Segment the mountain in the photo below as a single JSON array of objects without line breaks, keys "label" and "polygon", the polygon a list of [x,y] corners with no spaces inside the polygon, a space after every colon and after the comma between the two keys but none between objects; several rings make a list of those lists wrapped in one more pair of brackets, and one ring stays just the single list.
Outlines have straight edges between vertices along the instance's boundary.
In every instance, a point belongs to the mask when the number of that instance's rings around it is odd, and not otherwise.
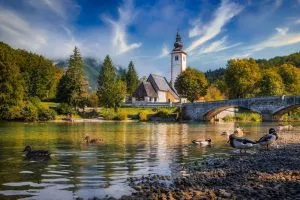
[{"label": "mountain", "polygon": [[[97,90],[97,86],[98,78],[102,65],[102,61],[96,59],[91,57],[85,57],[83,58],[84,64],[84,71],[89,83],[89,89],[92,90],[90,91]],[[57,59],[59,60],[55,60],[54,62],[56,65],[57,66],[65,71],[67,69],[68,63],[68,59]],[[125,73],[126,73],[126,69],[120,66],[117,66],[116,69],[117,74],[121,75]]]}]

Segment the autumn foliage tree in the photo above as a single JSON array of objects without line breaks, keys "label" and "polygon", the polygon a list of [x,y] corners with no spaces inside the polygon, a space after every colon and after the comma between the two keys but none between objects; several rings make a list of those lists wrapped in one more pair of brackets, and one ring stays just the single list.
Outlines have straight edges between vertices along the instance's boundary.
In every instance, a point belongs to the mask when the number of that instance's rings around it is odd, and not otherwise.
[{"label": "autumn foliage tree", "polygon": [[175,82],[175,87],[177,91],[180,95],[185,96],[189,101],[194,102],[195,100],[199,100],[201,96],[202,97],[205,96],[207,91],[208,82],[205,76],[205,74],[200,71],[189,67],[183,72],[178,76]]},{"label": "autumn foliage tree", "polygon": [[228,61],[227,68],[225,72],[225,81],[228,88],[228,94],[229,98],[246,98],[255,96],[257,92],[257,88],[259,80],[261,79],[261,73],[258,65],[254,59],[234,59]]}]

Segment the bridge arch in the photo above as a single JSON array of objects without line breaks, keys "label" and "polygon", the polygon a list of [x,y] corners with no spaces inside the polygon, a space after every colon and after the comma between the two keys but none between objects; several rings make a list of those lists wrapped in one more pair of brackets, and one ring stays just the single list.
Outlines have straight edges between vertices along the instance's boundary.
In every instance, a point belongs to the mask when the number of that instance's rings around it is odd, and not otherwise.
[{"label": "bridge arch", "polygon": [[230,108],[239,108],[250,111],[256,113],[260,114],[260,115],[262,114],[257,111],[253,109],[250,109],[249,107],[238,105],[225,105],[227,106],[216,107],[212,108],[206,112],[203,116],[203,120],[206,121],[210,121],[216,116],[220,113]]},{"label": "bridge arch", "polygon": [[281,117],[285,114],[297,108],[300,108],[300,104],[296,104],[292,105],[280,108],[276,110],[273,114],[273,119],[277,120],[276,121],[280,120]]}]

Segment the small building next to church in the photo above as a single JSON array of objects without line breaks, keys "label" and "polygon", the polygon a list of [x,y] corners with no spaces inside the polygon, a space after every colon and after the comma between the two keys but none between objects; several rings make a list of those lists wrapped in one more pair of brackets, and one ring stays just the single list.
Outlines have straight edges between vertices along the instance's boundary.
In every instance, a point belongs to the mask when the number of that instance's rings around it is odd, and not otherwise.
[{"label": "small building next to church", "polygon": [[186,70],[187,62],[187,55],[185,51],[183,51],[183,45],[180,34],[177,32],[176,36],[176,40],[174,44],[174,47],[171,53],[171,61],[170,65],[171,69],[171,73],[170,82],[164,77],[159,75],[150,74],[147,80],[140,83],[136,90],[133,94],[132,99],[132,103],[137,102],[150,102],[171,103],[182,102],[182,100],[179,96],[175,88],[174,89],[174,84],[176,79],[179,74]]}]

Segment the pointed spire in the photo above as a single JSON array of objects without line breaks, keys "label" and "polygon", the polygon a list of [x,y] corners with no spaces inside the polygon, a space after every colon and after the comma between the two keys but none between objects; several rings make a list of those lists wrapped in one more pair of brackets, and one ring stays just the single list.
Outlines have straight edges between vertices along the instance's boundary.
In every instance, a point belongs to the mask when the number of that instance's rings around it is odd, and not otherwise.
[{"label": "pointed spire", "polygon": [[183,45],[180,34],[179,33],[179,29],[178,31],[177,29],[176,40],[174,44],[174,50],[181,50],[183,46]]}]

